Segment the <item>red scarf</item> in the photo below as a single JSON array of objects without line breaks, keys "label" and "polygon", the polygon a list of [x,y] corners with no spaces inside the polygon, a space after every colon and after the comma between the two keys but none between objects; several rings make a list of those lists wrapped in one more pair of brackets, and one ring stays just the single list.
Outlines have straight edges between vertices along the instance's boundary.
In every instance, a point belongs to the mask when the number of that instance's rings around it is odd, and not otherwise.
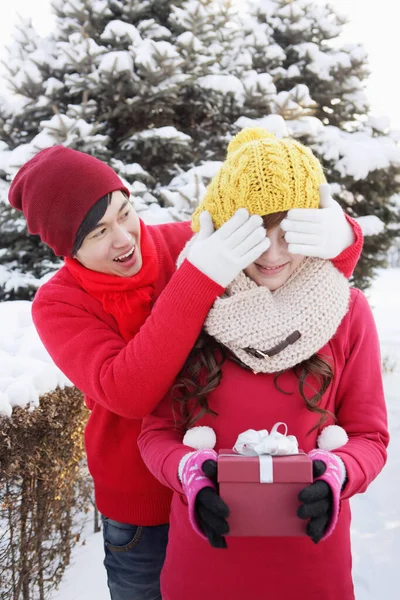
[{"label": "red scarf", "polygon": [[138,331],[149,315],[151,310],[151,305],[158,276],[158,263],[155,245],[144,223],[140,220],[141,233],[140,240],[140,246],[142,257],[142,266],[139,272],[131,277],[123,277],[97,272],[84,267],[77,259],[65,258],[65,264],[71,273],[86,292],[100,301],[105,312],[113,316],[117,321],[121,335],[127,343]]}]

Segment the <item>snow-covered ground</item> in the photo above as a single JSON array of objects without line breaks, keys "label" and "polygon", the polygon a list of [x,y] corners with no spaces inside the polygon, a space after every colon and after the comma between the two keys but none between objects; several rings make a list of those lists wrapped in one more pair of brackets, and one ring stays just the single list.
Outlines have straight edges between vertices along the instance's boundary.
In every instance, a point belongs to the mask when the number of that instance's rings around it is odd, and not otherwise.
[{"label": "snow-covered ground", "polygon": [[[398,402],[400,386],[400,269],[391,269],[381,272],[368,296],[374,312],[380,336],[383,355],[393,367],[393,372],[385,374],[385,380],[391,437],[388,463],[381,475],[370,487],[367,492],[354,498],[352,502],[353,517],[352,532],[354,565],[353,569],[357,600],[397,600],[399,596],[397,575],[400,564],[400,503],[398,494],[400,490],[400,403]],[[92,523],[88,523],[86,529],[85,542],[74,549],[71,567],[67,571],[58,591],[53,594],[51,600],[110,600],[103,565],[102,533],[91,534]]]}]

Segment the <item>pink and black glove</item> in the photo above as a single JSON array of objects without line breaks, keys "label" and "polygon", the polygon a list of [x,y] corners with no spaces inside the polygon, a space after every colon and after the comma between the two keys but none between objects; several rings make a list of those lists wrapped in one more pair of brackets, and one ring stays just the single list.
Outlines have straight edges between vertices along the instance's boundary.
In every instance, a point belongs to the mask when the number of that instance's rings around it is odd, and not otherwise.
[{"label": "pink and black glove", "polygon": [[335,528],[338,518],[340,506],[340,494],[346,480],[346,471],[343,461],[337,456],[331,452],[319,449],[310,451],[309,456],[313,462],[313,474],[314,482],[310,485],[306,487],[300,492],[298,497],[302,504],[299,508],[297,514],[302,519],[309,519],[306,530],[308,536],[316,543],[329,537]]},{"label": "pink and black glove", "polygon": [[179,467],[179,476],[182,483],[183,490],[187,498],[190,522],[194,530],[202,537],[208,540],[211,545],[216,548],[227,548],[225,536],[229,531],[227,519],[230,510],[220,497],[217,491],[217,455],[214,450],[202,449],[184,456]]}]

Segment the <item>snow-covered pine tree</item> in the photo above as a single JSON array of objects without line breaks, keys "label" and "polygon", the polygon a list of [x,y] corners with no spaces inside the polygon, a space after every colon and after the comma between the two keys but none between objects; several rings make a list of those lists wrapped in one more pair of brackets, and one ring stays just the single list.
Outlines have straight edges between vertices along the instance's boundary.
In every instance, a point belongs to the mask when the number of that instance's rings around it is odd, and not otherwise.
[{"label": "snow-covered pine tree", "polygon": [[[263,68],[273,75],[278,94],[273,112],[280,114],[287,122],[289,133],[310,145],[323,162],[327,177],[336,196],[349,214],[354,217],[373,215],[387,226],[368,229],[369,235],[365,238],[364,251],[353,278],[358,287],[365,288],[370,284],[375,268],[386,264],[387,251],[399,234],[400,214],[397,198],[399,187],[399,153],[396,134],[391,134],[388,119],[371,117],[364,87],[369,72],[366,51],[358,44],[340,44],[338,38],[346,21],[330,6],[308,0],[269,0],[262,2],[257,0],[251,3],[250,11],[258,21],[272,29],[272,39],[284,54],[281,65],[272,70],[264,63]],[[258,68],[262,58],[258,53]]]},{"label": "snow-covered pine tree", "polygon": [[[10,108],[0,108],[0,175],[7,184],[19,166],[42,148],[59,143],[87,152],[109,162],[130,186],[141,216],[149,222],[188,218],[208,182],[223,159],[228,140],[241,126],[261,124],[279,135],[292,135],[311,145],[323,161],[336,196],[353,216],[375,214],[393,228],[366,240],[366,249],[355,279],[357,285],[367,286],[375,267],[382,264],[399,216],[391,199],[399,190],[400,153],[393,137],[377,120],[368,119],[368,107],[363,89],[367,70],[366,54],[358,45],[340,46],[336,40],[344,23],[331,8],[306,0],[250,0],[246,3],[233,0],[52,0],[58,23],[52,36],[40,38],[29,23],[22,22],[6,63],[14,96]],[[4,243],[0,256],[1,278],[6,286],[1,299],[31,296],[40,278],[60,263],[49,263],[50,254],[35,240],[28,241],[20,218],[3,203],[0,212],[0,230]],[[25,273],[31,289],[24,289],[21,274]]]},{"label": "snow-covered pine tree", "polygon": [[[18,167],[24,162],[26,156],[30,157],[29,150],[27,155],[27,145],[20,140],[21,130],[16,124],[13,128],[14,116],[10,103],[0,100],[0,173],[0,301],[23,299],[31,299],[37,290],[40,278],[48,272],[53,272],[56,267],[55,258],[53,252],[41,242],[38,236],[27,236],[25,220],[21,214],[10,207],[7,201],[10,173],[15,172],[14,161]],[[29,118],[22,114],[15,119],[24,121],[24,128],[30,128]],[[37,127],[33,130],[32,135],[37,131]],[[15,148],[11,153],[10,148]]]}]

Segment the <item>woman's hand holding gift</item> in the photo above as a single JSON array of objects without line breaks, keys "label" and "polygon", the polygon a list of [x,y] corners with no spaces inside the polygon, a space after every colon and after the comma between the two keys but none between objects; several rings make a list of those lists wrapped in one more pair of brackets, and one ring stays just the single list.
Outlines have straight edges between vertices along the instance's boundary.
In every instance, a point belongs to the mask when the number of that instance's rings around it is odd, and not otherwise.
[{"label": "woman's hand holding gift", "polygon": [[179,477],[188,502],[189,518],[191,525],[198,534],[207,539],[214,548],[227,548],[225,536],[229,531],[229,526],[227,520],[229,513],[229,508],[220,497],[217,491],[217,455],[215,451],[210,449],[202,449],[184,456],[179,466]]},{"label": "woman's hand holding gift", "polygon": [[302,504],[298,510],[298,516],[302,519],[309,519],[306,530],[309,537],[316,543],[330,536],[336,525],[338,518],[340,507],[340,494],[346,480],[346,473],[344,465],[340,458],[331,452],[319,449],[310,451],[309,456],[313,461],[313,474],[314,482],[310,485],[304,488],[299,494],[299,499]]}]

